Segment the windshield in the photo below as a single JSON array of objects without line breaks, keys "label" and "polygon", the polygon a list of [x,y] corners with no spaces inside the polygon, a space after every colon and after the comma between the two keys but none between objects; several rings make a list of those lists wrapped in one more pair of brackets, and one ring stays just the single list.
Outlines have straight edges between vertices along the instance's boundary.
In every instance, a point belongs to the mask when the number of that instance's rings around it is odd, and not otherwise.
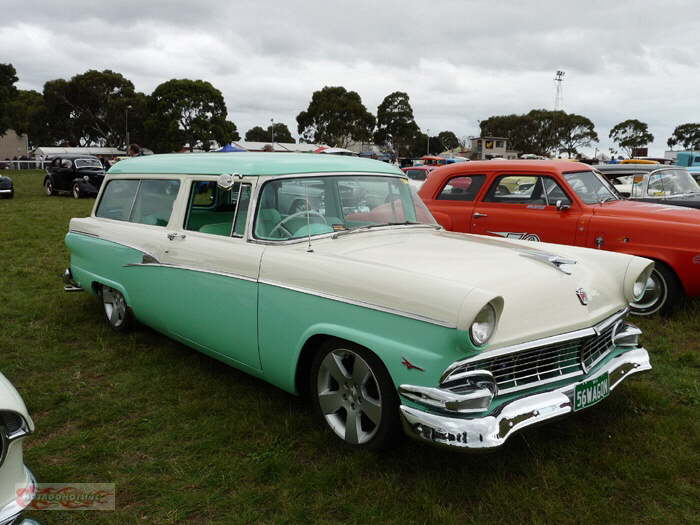
[{"label": "windshield", "polygon": [[279,179],[266,182],[260,192],[254,228],[255,238],[276,241],[297,239],[337,232],[344,232],[386,225],[405,224],[422,224],[436,226],[435,220],[405,178],[380,176],[348,175],[340,176],[306,177]]},{"label": "windshield", "polygon": [[98,159],[85,158],[81,158],[74,161],[76,169],[87,168],[95,168],[102,169],[103,167],[101,163]]},{"label": "windshield", "polygon": [[[686,170],[678,169],[668,169],[652,172],[648,177],[648,185],[646,189],[646,197],[668,197],[700,193],[700,187],[697,183]],[[632,192],[633,196],[644,196],[644,176],[635,176],[633,190]]]},{"label": "windshield", "polygon": [[592,171],[583,171],[564,174],[565,179],[583,202],[587,204],[592,204],[601,203],[613,200],[618,200],[619,196],[613,188],[603,177],[598,175]]}]

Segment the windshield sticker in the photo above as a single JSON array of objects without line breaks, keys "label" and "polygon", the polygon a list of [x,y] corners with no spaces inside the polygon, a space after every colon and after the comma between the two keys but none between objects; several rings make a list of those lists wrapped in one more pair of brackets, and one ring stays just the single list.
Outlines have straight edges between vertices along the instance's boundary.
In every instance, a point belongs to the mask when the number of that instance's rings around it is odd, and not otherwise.
[{"label": "windshield sticker", "polygon": [[489,231],[486,233],[499,236],[510,239],[524,240],[529,241],[540,242],[541,240],[537,234],[525,232],[497,232]]}]

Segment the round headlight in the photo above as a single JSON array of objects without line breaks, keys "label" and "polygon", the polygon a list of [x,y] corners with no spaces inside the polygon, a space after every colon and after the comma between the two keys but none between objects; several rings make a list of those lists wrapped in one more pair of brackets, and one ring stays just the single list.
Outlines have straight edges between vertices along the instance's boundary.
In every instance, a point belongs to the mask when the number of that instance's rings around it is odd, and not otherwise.
[{"label": "round headlight", "polygon": [[470,328],[470,336],[473,343],[477,346],[481,346],[487,343],[495,331],[496,325],[496,313],[495,309],[491,303],[487,303],[480,311],[475,318]]},{"label": "round headlight", "polygon": [[648,277],[647,272],[643,272],[637,279],[634,283],[633,288],[633,293],[634,301],[640,301],[643,297],[646,291],[647,287]]}]

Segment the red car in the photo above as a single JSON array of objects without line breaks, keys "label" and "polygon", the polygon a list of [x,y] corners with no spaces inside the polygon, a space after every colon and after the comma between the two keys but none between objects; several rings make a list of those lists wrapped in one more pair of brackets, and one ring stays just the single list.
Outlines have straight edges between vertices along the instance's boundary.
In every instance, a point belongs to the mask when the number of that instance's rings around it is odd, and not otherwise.
[{"label": "red car", "polygon": [[656,262],[655,269],[648,282],[645,297],[631,307],[638,315],[649,315],[661,311],[668,314],[684,293],[689,296],[700,296],[700,210],[696,209],[623,200],[613,187],[586,164],[566,161],[475,161],[455,164],[434,170],[418,193],[438,221],[448,230],[532,241],[566,244],[609,250],[646,257]]}]

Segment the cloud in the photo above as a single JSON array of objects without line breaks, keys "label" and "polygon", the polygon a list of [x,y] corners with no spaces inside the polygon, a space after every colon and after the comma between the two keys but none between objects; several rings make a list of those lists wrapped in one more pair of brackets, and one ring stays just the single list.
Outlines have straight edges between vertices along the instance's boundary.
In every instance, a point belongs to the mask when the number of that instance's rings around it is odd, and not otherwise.
[{"label": "cloud", "polygon": [[[552,1],[497,2],[482,0],[356,2],[341,5],[329,2],[240,1],[206,5],[176,0],[128,1],[111,4],[73,0],[58,3],[6,0],[4,10],[13,14],[0,28],[0,62],[11,62],[17,69],[21,88],[41,89],[46,80],[70,77],[91,68],[117,70],[133,81],[137,89],[148,93],[169,78],[205,78],[224,93],[231,117],[242,132],[256,125],[266,125],[271,117],[296,130],[295,115],[307,107],[312,92],[326,85],[342,85],[359,93],[372,113],[387,94],[397,90],[409,93],[418,124],[432,131],[453,130],[460,136],[478,133],[478,121],[493,115],[553,107],[555,69],[565,69],[564,109],[593,119],[602,138],[615,123],[632,117],[648,122],[656,138],[654,149],[658,155],[676,124],[696,120],[700,107],[692,88],[700,83],[700,58],[695,34],[700,5],[690,0],[674,0],[660,5],[649,0],[612,2],[593,0],[583,3]],[[609,147],[604,139],[599,148]]]}]

